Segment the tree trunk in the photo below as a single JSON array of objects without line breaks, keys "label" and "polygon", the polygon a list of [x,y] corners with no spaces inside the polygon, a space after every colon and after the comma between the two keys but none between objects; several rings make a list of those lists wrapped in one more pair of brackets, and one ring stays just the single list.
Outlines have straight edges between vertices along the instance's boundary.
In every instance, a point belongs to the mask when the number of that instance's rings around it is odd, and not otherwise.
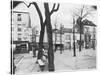
[{"label": "tree trunk", "polygon": [[41,25],[41,28],[39,41],[39,48],[38,55],[38,59],[41,59],[42,55],[42,51],[43,43],[44,35],[45,29],[45,25]]},{"label": "tree trunk", "polygon": [[39,44],[38,57],[37,59],[41,59],[42,55],[42,53],[43,41],[45,29],[45,22],[43,22],[43,17],[39,8],[36,2],[33,2],[34,5],[36,9],[40,19],[41,30],[40,33]]},{"label": "tree trunk", "polygon": [[75,58],[76,54],[76,50],[75,39],[75,29],[73,25],[73,55]]},{"label": "tree trunk", "polygon": [[48,67],[49,71],[54,71],[54,58],[53,45],[52,32],[52,28],[50,16],[49,7],[48,3],[44,3],[45,12],[46,20],[46,26],[48,38],[49,47],[48,50]]},{"label": "tree trunk", "polygon": [[82,42],[81,37],[83,31],[82,27],[83,29],[82,24],[82,18],[80,16],[77,21],[77,22],[79,26],[80,37],[79,46],[79,51],[81,51],[81,44],[82,46],[81,42],[81,40]]},{"label": "tree trunk", "polygon": [[80,30],[80,40],[79,47],[79,51],[81,51],[81,28]]}]

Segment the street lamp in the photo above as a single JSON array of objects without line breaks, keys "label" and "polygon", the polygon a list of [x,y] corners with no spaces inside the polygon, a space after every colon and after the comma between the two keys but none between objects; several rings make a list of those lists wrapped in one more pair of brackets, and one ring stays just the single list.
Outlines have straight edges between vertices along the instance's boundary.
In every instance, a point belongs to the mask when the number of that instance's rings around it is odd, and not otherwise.
[{"label": "street lamp", "polygon": [[55,31],[54,29],[55,33],[55,50],[56,52],[56,47],[57,35],[57,25],[55,23]]},{"label": "street lamp", "polygon": [[93,29],[93,44],[92,42],[93,46],[94,51],[95,49],[95,41],[96,43],[95,35],[96,31],[95,33],[95,26]]},{"label": "street lamp", "polygon": [[75,19],[73,17],[73,56],[75,57],[76,56],[76,52],[75,43],[75,25],[74,27],[75,23]]},{"label": "street lamp", "polygon": [[63,27],[61,23],[60,26],[60,54],[62,54],[62,46],[63,48],[62,41],[62,34],[63,30],[62,32]]}]

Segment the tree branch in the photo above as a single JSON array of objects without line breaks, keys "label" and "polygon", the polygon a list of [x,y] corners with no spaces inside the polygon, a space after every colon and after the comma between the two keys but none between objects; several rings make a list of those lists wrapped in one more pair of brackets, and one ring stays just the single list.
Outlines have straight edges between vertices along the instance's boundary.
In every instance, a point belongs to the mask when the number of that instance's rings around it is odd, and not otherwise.
[{"label": "tree branch", "polygon": [[24,3],[28,8],[32,5],[30,4],[34,4],[35,7],[39,16],[40,20],[40,24],[43,25],[43,19],[42,14],[36,2],[29,3],[29,5],[27,5],[24,1]]},{"label": "tree branch", "polygon": [[80,17],[80,15],[75,13],[72,15],[75,16]]},{"label": "tree branch", "polygon": [[29,8],[30,7],[32,3],[28,3],[30,4],[28,5],[23,1],[24,4]]},{"label": "tree branch", "polygon": [[82,18],[84,18],[88,15],[92,13],[87,12],[87,13],[82,16]]},{"label": "tree branch", "polygon": [[83,7],[81,10],[81,16],[82,18],[84,8],[84,4]]},{"label": "tree branch", "polygon": [[39,16],[41,25],[43,25],[43,19],[42,14],[36,2],[32,2],[34,3],[30,3],[29,6],[32,4],[34,4],[35,7]]},{"label": "tree branch", "polygon": [[56,9],[55,10],[55,5],[57,4],[54,3],[53,7],[50,13],[50,15],[54,12],[58,11],[60,5],[59,3]]}]

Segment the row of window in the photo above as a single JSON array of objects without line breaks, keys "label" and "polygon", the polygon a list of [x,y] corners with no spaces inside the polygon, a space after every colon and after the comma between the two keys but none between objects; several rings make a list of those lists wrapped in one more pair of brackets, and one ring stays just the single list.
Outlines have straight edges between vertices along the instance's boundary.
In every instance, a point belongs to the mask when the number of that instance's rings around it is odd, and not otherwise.
[{"label": "row of window", "polygon": [[[17,31],[20,31],[18,32],[22,31],[22,28],[20,27],[19,26],[21,26],[21,24],[18,24],[18,29]],[[12,31],[14,31],[14,27],[12,27]],[[24,23],[23,25],[25,25]]]},{"label": "row of window", "polygon": [[18,41],[22,41],[22,39],[27,40],[29,38],[25,37],[22,38],[18,36]]},{"label": "row of window", "polygon": [[[20,32],[23,30],[20,28],[18,28],[17,31]],[[12,27],[12,31],[14,31],[14,27]]]}]

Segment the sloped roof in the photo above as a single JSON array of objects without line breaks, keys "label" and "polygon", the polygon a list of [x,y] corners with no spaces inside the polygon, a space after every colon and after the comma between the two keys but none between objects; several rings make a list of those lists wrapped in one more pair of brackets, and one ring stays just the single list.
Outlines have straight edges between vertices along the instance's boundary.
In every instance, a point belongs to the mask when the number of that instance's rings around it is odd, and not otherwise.
[{"label": "sloped roof", "polygon": [[82,21],[83,25],[90,26],[95,26],[96,28],[96,26],[93,22],[88,20],[89,19],[85,19],[84,21],[83,19],[83,23]]},{"label": "sloped roof", "polygon": [[23,2],[21,1],[11,1],[11,9],[13,9],[18,5]]}]

